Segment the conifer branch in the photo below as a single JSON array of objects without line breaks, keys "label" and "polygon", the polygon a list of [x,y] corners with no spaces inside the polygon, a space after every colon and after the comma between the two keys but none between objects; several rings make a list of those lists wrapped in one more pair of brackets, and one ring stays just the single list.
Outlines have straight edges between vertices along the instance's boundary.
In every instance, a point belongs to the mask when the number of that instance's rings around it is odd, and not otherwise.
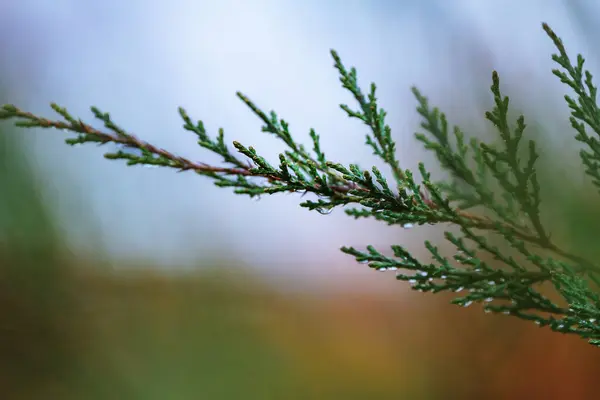
[{"label": "conifer branch", "polygon": [[[600,300],[598,293],[600,267],[554,243],[540,216],[540,184],[537,179],[536,162],[540,155],[533,140],[527,141],[527,157],[523,159],[521,147],[526,131],[525,117],[519,116],[513,124],[509,117],[509,99],[501,93],[499,75],[493,71],[491,90],[495,107],[484,115],[498,130],[499,144],[483,143],[474,138],[468,139],[459,127],[450,128],[446,115],[430,105],[427,98],[413,87],[424,133],[416,133],[416,139],[435,154],[442,168],[450,173],[450,181],[434,182],[424,164],[419,163],[417,180],[413,171],[402,169],[396,155],[396,144],[385,121],[386,113],[377,103],[375,84],[371,84],[369,94],[365,95],[359,87],[355,68],[347,69],[334,49],[331,53],[343,87],[352,94],[358,105],[356,111],[343,103],[341,107],[349,117],[360,120],[369,128],[365,143],[391,170],[395,182],[392,187],[377,167],[366,169],[329,160],[320,145],[320,137],[313,128],[309,133],[313,148],[309,151],[292,136],[288,124],[273,111],[266,113],[241,92],[236,94],[264,123],[262,130],[285,143],[287,150],[278,155],[278,164],[272,164],[253,147],[232,141],[233,149],[226,144],[222,128],[214,138],[208,135],[201,120],[194,123],[183,108],[178,109],[186,130],[196,135],[200,146],[221,156],[223,166],[192,161],[146,142],[116,125],[108,114],[92,106],[93,115],[103,123],[105,130],[97,129],[70,114],[67,110],[53,103],[51,107],[63,119],[51,120],[22,110],[13,105],[4,105],[0,110],[0,119],[13,120],[18,127],[49,128],[75,133],[77,137],[65,139],[68,145],[113,143],[121,146],[119,150],[103,155],[108,159],[125,161],[127,165],[153,165],[194,172],[209,177],[218,187],[232,187],[235,193],[251,197],[282,192],[314,193],[318,199],[302,201],[301,206],[324,214],[344,205],[346,214],[355,218],[373,218],[389,225],[403,226],[448,224],[459,228],[459,234],[445,232],[445,238],[457,251],[450,258],[428,241],[424,245],[431,256],[432,263],[417,260],[402,245],[391,246],[393,256],[385,255],[369,244],[364,252],[351,247],[342,247],[343,252],[379,271],[395,270],[397,280],[408,281],[413,289],[425,292],[449,291],[467,294],[452,301],[462,307],[481,302],[485,312],[508,314],[546,326],[557,332],[575,334],[600,346]],[[594,185],[600,188],[600,141],[586,132],[586,125],[600,137],[600,115],[591,73],[583,70],[584,58],[579,54],[576,65],[572,64],[561,41],[547,25],[542,26],[559,51],[551,57],[563,68],[552,72],[575,91],[577,100],[564,96],[571,111],[571,124],[578,134],[574,137],[588,146],[580,154],[582,162]],[[511,251],[501,250],[490,241],[486,233],[505,242]],[[548,282],[555,290],[553,297],[541,293],[541,286]]]}]

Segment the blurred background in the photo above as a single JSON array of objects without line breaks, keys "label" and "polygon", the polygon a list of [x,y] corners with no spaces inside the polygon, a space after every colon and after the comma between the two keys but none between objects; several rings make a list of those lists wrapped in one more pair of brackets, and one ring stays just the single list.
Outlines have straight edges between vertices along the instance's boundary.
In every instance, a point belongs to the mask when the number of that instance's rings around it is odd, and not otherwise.
[{"label": "blurred background", "polygon": [[[339,252],[339,247],[401,244],[428,258],[421,245],[426,238],[441,244],[442,230],[425,226],[404,231],[367,220],[353,221],[340,210],[325,216],[299,208],[300,195],[279,195],[255,201],[215,187],[208,179],[167,170],[127,167],[102,158],[107,148],[65,146],[63,133],[37,130],[23,131],[2,123],[0,135],[0,385],[5,399],[357,399],[596,398],[600,353],[580,339],[558,335],[529,323],[448,305],[451,296],[415,293],[389,273],[376,273]],[[338,103],[354,104],[341,87],[328,50],[336,48],[347,66],[356,66],[363,89],[373,80],[378,84],[380,103],[388,112],[403,168],[414,168],[419,161],[435,162],[412,138],[420,123],[409,86],[415,85],[469,135],[492,139],[494,134],[482,115],[493,104],[489,91],[491,71],[496,69],[516,112],[524,112],[529,124],[528,136],[537,139],[542,152],[541,169],[545,220],[561,244],[592,258],[600,256],[595,240],[600,220],[597,195],[582,172],[563,94],[568,92],[551,74],[553,46],[540,27],[547,21],[565,42],[570,54],[583,53],[592,72],[597,71],[600,5],[593,1],[340,1],[229,1],[5,0],[0,3],[0,101],[54,118],[48,104],[53,100],[93,125],[90,104],[110,113],[116,123],[149,142],[196,160],[219,162],[196,145],[193,136],[183,130],[176,109],[183,105],[194,119],[202,119],[212,135],[222,126],[229,141],[237,140],[275,159],[283,145],[260,131],[261,122],[234,95],[239,89],[267,111],[272,109],[289,122],[296,139],[307,144],[311,126],[321,135],[323,149],[330,160],[384,168],[364,144],[365,127],[343,115]]]}]

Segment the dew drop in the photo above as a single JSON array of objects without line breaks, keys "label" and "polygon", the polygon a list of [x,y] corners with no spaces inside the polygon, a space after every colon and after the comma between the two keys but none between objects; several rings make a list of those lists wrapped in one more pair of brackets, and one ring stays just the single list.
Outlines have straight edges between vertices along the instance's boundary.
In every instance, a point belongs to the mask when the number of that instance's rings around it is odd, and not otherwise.
[{"label": "dew drop", "polygon": [[596,319],[595,318],[591,318],[588,320],[591,324],[592,323],[596,322]]},{"label": "dew drop", "polygon": [[494,281],[489,281],[488,284],[490,285],[494,285],[497,283]]},{"label": "dew drop", "polygon": [[510,315],[510,311],[506,310],[502,312],[504,315]]},{"label": "dew drop", "polygon": [[332,213],[333,211],[333,209],[331,208],[328,209],[324,208],[315,208],[315,211],[322,215],[327,215]]},{"label": "dew drop", "polygon": [[417,282],[417,280],[415,279],[411,279],[408,281],[412,286],[412,284],[416,284]]},{"label": "dew drop", "polygon": [[389,267],[388,270],[393,271],[395,271],[399,268],[395,267]]},{"label": "dew drop", "polygon": [[379,271],[385,271],[389,270],[385,267],[381,267],[381,268],[376,269]]},{"label": "dew drop", "polygon": [[453,291],[458,292],[460,292],[465,288],[463,287],[462,286],[457,288]]},{"label": "dew drop", "polygon": [[411,223],[405,223],[403,226],[404,229],[409,229],[413,227],[414,225]]},{"label": "dew drop", "polygon": [[493,300],[493,298],[491,297],[489,297],[485,299],[485,302],[492,302]]},{"label": "dew drop", "polygon": [[423,271],[420,271],[419,274],[420,275],[424,277],[428,276],[428,273]]},{"label": "dew drop", "polygon": [[541,325],[541,322],[537,320],[533,322],[535,323],[535,324],[539,326]]},{"label": "dew drop", "polygon": [[472,301],[468,301],[464,303],[463,306],[463,307],[467,307],[469,306],[473,303]]},{"label": "dew drop", "polygon": [[446,275],[442,275],[440,278],[444,280],[448,278],[447,277]]},{"label": "dew drop", "polygon": [[557,329],[562,329],[566,326],[563,324],[561,324],[557,326]]},{"label": "dew drop", "polygon": [[487,314],[491,313],[491,310],[487,308],[485,308],[484,311],[484,313],[488,313]]}]

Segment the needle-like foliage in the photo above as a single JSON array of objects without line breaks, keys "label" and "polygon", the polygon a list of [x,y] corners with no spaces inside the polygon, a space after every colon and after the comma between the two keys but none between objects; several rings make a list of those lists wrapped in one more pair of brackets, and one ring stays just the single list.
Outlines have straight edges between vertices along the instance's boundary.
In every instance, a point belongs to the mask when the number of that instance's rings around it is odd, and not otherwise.
[{"label": "needle-like foliage", "polygon": [[[385,121],[386,113],[377,103],[375,83],[366,94],[360,89],[355,68],[346,69],[336,51],[331,53],[342,84],[356,99],[356,108],[340,105],[346,114],[363,122],[369,129],[365,142],[390,169],[394,181],[388,181],[377,167],[367,169],[328,160],[320,145],[319,134],[310,129],[311,149],[307,149],[292,136],[288,123],[273,112],[265,113],[241,92],[236,94],[264,123],[262,130],[283,141],[288,147],[273,164],[252,147],[233,141],[233,149],[226,144],[222,128],[214,138],[206,132],[202,121],[194,122],[183,108],[178,109],[186,129],[196,135],[200,146],[222,157],[223,166],[195,162],[154,146],[128,133],[113,122],[109,114],[92,107],[94,116],[103,122],[105,131],[94,128],[56,104],[50,105],[63,119],[52,120],[33,115],[10,104],[0,109],[0,119],[15,119],[17,127],[52,128],[76,133],[77,137],[66,139],[67,144],[117,143],[122,150],[105,154],[108,159],[125,160],[128,165],[147,165],[167,167],[182,171],[190,170],[210,178],[219,187],[232,187],[235,193],[256,196],[286,192],[314,193],[318,199],[303,201],[302,207],[324,213],[343,205],[347,214],[356,218],[374,218],[387,224],[408,227],[415,225],[449,224],[458,228],[445,233],[445,238],[456,249],[454,257],[445,256],[432,242],[424,242],[432,261],[418,260],[400,245],[392,246],[393,256],[388,256],[369,245],[364,252],[348,246],[340,250],[377,270],[396,270],[396,279],[409,282],[413,289],[433,293],[448,291],[460,293],[452,302],[461,306],[482,302],[484,312],[501,313],[529,320],[558,332],[575,334],[600,347],[600,301],[597,292],[599,270],[597,265],[558,246],[552,239],[540,216],[540,188],[535,164],[539,156],[535,142],[527,139],[525,118],[520,116],[514,121],[509,118],[509,99],[502,94],[499,76],[493,71],[491,89],[495,106],[485,116],[496,128],[500,140],[494,145],[467,138],[459,127],[451,127],[443,113],[430,105],[426,97],[413,87],[424,132],[416,134],[417,140],[435,154],[441,166],[451,175],[448,181],[434,182],[428,169],[421,162],[416,173],[402,169],[396,157],[396,144]],[[577,133],[575,138],[587,146],[579,154],[593,185],[600,187],[600,115],[591,73],[583,70],[584,60],[580,54],[573,65],[561,41],[547,25],[542,26],[559,51],[551,57],[561,67],[552,72],[575,91],[576,98],[564,96],[571,111],[571,124]],[[502,250],[493,243],[504,241]]]}]

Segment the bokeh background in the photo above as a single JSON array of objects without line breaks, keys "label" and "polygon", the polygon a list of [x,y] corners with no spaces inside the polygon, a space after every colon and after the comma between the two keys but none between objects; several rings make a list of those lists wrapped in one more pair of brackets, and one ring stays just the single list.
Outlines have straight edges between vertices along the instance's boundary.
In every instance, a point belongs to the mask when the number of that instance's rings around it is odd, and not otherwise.
[{"label": "bokeh background", "polygon": [[[279,195],[254,201],[213,186],[206,178],[160,169],[132,168],[102,159],[103,148],[65,146],[63,133],[37,130],[23,131],[2,123],[0,138],[0,386],[5,399],[361,399],[596,398],[600,353],[580,339],[558,335],[529,323],[448,305],[450,296],[415,293],[388,273],[376,273],[338,252],[341,245],[385,247],[399,242],[425,257],[422,240],[441,241],[438,228],[394,229],[369,220],[353,221],[339,210],[326,216],[299,209],[300,195]],[[596,194],[583,175],[562,95],[567,91],[551,74],[553,46],[539,25],[547,21],[563,39],[571,53],[585,53],[591,70],[597,72],[600,5],[593,1],[282,1],[230,1],[6,0],[0,3],[0,101],[51,117],[48,102],[55,101],[91,123],[90,104],[109,112],[117,123],[146,140],[196,160],[219,161],[195,145],[193,136],[183,131],[176,109],[181,105],[213,133],[223,126],[227,139],[239,141],[275,158],[282,145],[260,131],[260,121],[234,96],[237,89],[290,122],[295,137],[307,143],[309,127],[317,130],[328,158],[345,163],[382,166],[364,145],[365,127],[345,117],[337,104],[353,101],[341,88],[328,51],[336,48],[347,66],[356,65],[363,87],[378,82],[380,103],[388,112],[403,167],[414,168],[419,161],[435,162],[412,138],[420,123],[409,87],[414,84],[470,135],[493,139],[494,133],[482,117],[493,101],[488,90],[492,68],[500,72],[503,92],[511,96],[514,109],[529,118],[529,135],[540,142],[546,221],[560,242],[592,258],[600,256],[596,240],[600,217]]]}]

